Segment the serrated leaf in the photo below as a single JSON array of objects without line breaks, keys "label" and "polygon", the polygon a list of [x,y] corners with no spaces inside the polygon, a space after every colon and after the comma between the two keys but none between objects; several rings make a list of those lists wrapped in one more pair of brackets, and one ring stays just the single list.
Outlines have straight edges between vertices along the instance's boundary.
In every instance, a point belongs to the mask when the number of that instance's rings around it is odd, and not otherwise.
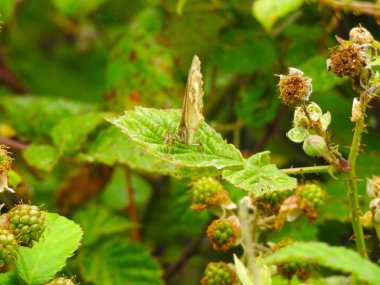
[{"label": "serrated leaf", "polygon": [[296,143],[300,143],[302,142],[310,135],[307,129],[300,127],[295,127],[291,129],[286,133],[286,134],[288,138],[292,141]]},{"label": "serrated leaf", "polygon": [[253,166],[264,166],[270,164],[270,151],[262,151],[264,152],[257,153],[253,155],[247,159],[247,164]]},{"label": "serrated leaf", "polygon": [[280,1],[264,0],[256,0],[253,5],[253,16],[264,26],[266,30],[270,30],[277,21],[279,19],[292,12],[296,10],[303,4],[304,0],[284,0]]},{"label": "serrated leaf", "polygon": [[363,281],[368,282],[371,284],[378,284],[380,273],[380,267],[368,260],[362,258],[359,254],[354,251],[344,247],[330,246],[327,244],[319,242],[312,242],[308,243],[302,242],[297,242],[289,246],[283,248],[264,258],[264,261],[268,264],[276,264],[286,262],[297,262],[315,264],[335,270],[339,270],[343,272],[352,274],[359,279]]},{"label": "serrated leaf", "polygon": [[248,159],[247,162],[242,170],[234,171],[226,169],[222,173],[222,177],[235,186],[252,193],[257,196],[259,196],[266,192],[293,190],[297,185],[297,180],[280,171],[274,164],[269,164],[269,152],[264,152],[256,154]]},{"label": "serrated leaf", "polygon": [[83,241],[83,245],[88,245],[96,241],[105,236],[116,234],[127,230],[137,226],[126,218],[116,215],[109,211],[105,208],[99,205],[95,205],[91,204],[84,209],[78,212],[74,216],[74,221],[80,224],[85,234]]},{"label": "serrated leaf", "polygon": [[224,141],[220,135],[212,128],[203,121],[195,135],[194,140],[198,145],[189,145],[181,143],[176,139],[176,134],[180,119],[180,110],[161,110],[137,107],[132,111],[127,111],[125,115],[120,117],[107,119],[112,123],[126,133],[132,141],[142,145],[151,153],[161,159],[170,163],[175,166],[182,176],[191,176],[208,173],[210,175],[220,173],[222,169],[233,168],[241,168],[243,164],[243,159],[241,153],[232,145]]},{"label": "serrated leaf", "polygon": [[162,271],[156,260],[151,257],[146,249],[140,245],[130,243],[124,240],[116,239],[106,240],[92,248],[88,247],[84,248],[80,253],[78,257],[80,262],[82,275],[85,281],[97,285],[121,285],[125,284],[144,285],[164,285],[161,276]]},{"label": "serrated leaf", "polygon": [[20,247],[19,250],[16,263],[16,270],[19,277],[28,284],[34,285],[38,285],[47,281],[53,278],[55,274],[65,266],[67,258],[71,257],[76,249],[79,247],[83,233],[81,229],[78,225],[64,217],[51,213],[46,213],[46,226],[42,237],[40,238],[38,243],[34,243],[32,248],[24,247]]},{"label": "serrated leaf", "polygon": [[100,131],[94,140],[87,154],[82,154],[79,156],[92,163],[99,162],[111,166],[117,164],[115,163],[125,164],[134,169],[150,172],[162,174],[164,175],[169,173],[173,168],[171,165],[159,159],[148,152],[141,146],[128,140],[128,137],[123,134],[115,127],[113,126],[108,129]]},{"label": "serrated leaf", "polygon": [[57,162],[60,155],[58,151],[55,147],[47,145],[39,145],[31,144],[23,153],[23,155],[28,164],[40,170],[47,171],[51,171]]},{"label": "serrated leaf", "polygon": [[103,121],[102,114],[96,113],[90,113],[88,114],[82,115],[63,119],[63,120],[54,127],[51,133],[52,138],[54,143],[61,153],[71,154],[80,149],[82,145],[86,140],[88,135]]}]

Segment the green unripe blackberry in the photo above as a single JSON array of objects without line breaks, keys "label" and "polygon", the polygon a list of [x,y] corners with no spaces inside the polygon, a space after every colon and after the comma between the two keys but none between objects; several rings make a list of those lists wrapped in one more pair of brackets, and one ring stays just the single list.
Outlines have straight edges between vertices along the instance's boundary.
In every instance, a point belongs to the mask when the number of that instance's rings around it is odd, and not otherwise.
[{"label": "green unripe blackberry", "polygon": [[4,266],[6,264],[13,262],[16,258],[17,253],[18,249],[18,245],[15,237],[12,233],[12,232],[7,229],[3,228],[0,228],[0,268]]},{"label": "green unripe blackberry", "polygon": [[212,177],[203,177],[198,180],[191,183],[191,187],[190,192],[192,196],[192,204],[191,209],[197,211],[205,209],[216,205],[220,205],[228,201],[229,199],[227,190],[222,185],[216,178]]},{"label": "green unripe blackberry", "polygon": [[207,266],[204,273],[201,283],[203,285],[231,285],[235,284],[236,278],[236,273],[234,267],[227,264],[223,262],[210,262]]},{"label": "green unripe blackberry", "polygon": [[313,207],[313,208],[318,209],[322,207],[326,199],[326,193],[319,185],[312,183],[308,183],[298,187],[296,191],[296,195],[300,197],[301,199],[309,202]]},{"label": "green unripe blackberry", "polygon": [[[283,278],[291,280],[292,276],[296,276],[299,280],[304,281],[305,281],[311,276],[313,271],[315,271],[316,267],[315,265],[306,263],[305,262],[291,261],[293,262],[288,262],[282,263],[277,265],[277,270],[278,274],[282,276]],[[292,244],[295,242],[290,238],[284,238],[276,245],[271,249],[275,252],[279,250],[279,249]]]},{"label": "green unripe blackberry", "polygon": [[231,218],[226,219],[222,219],[214,220],[210,225],[207,230],[207,235],[211,241],[211,244],[214,250],[219,251],[226,251],[234,246],[239,234],[239,225],[237,219]]},{"label": "green unripe blackberry", "polygon": [[47,283],[42,284],[44,285],[76,285],[73,280],[66,277],[58,277],[53,280]]},{"label": "green unripe blackberry", "polygon": [[278,214],[280,208],[282,203],[285,199],[290,193],[290,191],[283,191],[279,192],[266,192],[259,196],[251,196],[252,204],[253,204],[259,208],[262,212],[268,215],[274,215]]},{"label": "green unripe blackberry", "polygon": [[37,206],[24,204],[20,204],[11,209],[8,213],[9,228],[12,231],[19,243],[19,244],[28,246],[32,245],[32,241],[38,241],[43,232],[45,219],[44,216],[44,212],[40,210]]}]

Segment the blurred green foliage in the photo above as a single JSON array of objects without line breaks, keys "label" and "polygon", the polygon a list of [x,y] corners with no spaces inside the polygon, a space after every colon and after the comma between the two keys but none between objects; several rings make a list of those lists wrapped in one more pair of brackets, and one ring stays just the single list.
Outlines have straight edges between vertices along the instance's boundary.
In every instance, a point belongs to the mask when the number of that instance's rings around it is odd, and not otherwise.
[{"label": "blurred green foliage", "polygon": [[[331,111],[333,136],[345,155],[351,139],[353,125],[349,120],[353,95],[348,81],[327,73],[325,61],[336,35],[346,38],[349,29],[361,22],[379,39],[379,27],[371,16],[356,16],[349,12],[337,14],[331,7],[288,0],[279,5],[269,6],[268,1],[174,0],[50,0],[0,0],[0,13],[3,22],[0,37],[0,141],[8,141],[15,158],[14,169],[24,180],[17,188],[19,199],[44,204],[47,210],[62,212],[83,226],[84,232],[83,246],[63,273],[76,276],[80,284],[197,284],[206,263],[222,259],[231,262],[231,255],[216,255],[204,241],[204,229],[211,217],[205,213],[195,213],[189,210],[191,202],[186,192],[189,181],[164,176],[174,170],[132,142],[103,118],[117,115],[138,105],[159,108],[181,108],[188,69],[193,55],[200,56],[205,84],[205,120],[244,153],[248,155],[267,149],[272,152],[272,160],[279,168],[310,165],[321,162],[307,158],[299,146],[288,141],[284,133],[291,128],[292,111],[280,106],[277,96],[276,74],[286,73],[288,66],[299,68],[313,79],[313,99],[326,111]],[[351,246],[347,232],[351,229],[344,177],[334,180],[324,175],[316,176],[308,175],[303,179],[317,179],[329,194],[329,204],[311,231],[305,220],[298,221],[280,234],[285,236],[297,232],[297,240],[317,240],[334,243],[338,240]],[[365,152],[359,156],[359,188],[363,209],[368,208],[364,193],[364,178],[379,173],[380,116],[376,109],[380,104],[376,102],[368,117],[367,133],[364,137]],[[127,189],[133,189],[138,218],[131,217],[131,196]],[[342,230],[331,235],[329,224],[338,223]],[[232,197],[239,196],[238,189],[228,185]],[[275,240],[280,236],[274,232],[262,239]],[[137,228],[142,246],[135,244],[136,238],[133,234]],[[370,249],[373,257],[378,257],[378,247]],[[180,259],[190,251],[183,264]]]}]

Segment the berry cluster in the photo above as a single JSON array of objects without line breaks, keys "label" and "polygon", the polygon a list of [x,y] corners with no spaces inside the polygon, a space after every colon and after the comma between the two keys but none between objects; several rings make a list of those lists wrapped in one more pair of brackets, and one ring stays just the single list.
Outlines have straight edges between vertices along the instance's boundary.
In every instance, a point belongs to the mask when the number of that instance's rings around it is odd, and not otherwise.
[{"label": "berry cluster", "polygon": [[41,235],[44,229],[44,214],[37,206],[24,204],[20,204],[13,208],[8,212],[9,225],[10,229],[16,237],[21,245],[31,246],[33,241],[37,241]]},{"label": "berry cluster", "polygon": [[1,215],[0,236],[0,268],[15,261],[19,245],[20,246],[32,246],[34,241],[37,241],[42,234],[44,229],[44,212],[40,210],[37,206],[28,205],[24,204],[20,204],[13,208],[8,213]]},{"label": "berry cluster", "polygon": [[236,278],[236,273],[234,267],[227,264],[223,262],[210,262],[207,266],[204,273],[201,283],[203,285],[231,285],[235,284]]},{"label": "berry cluster", "polygon": [[287,196],[289,196],[290,192],[289,191],[285,191],[283,192],[267,192],[262,195],[258,197],[252,197],[252,204],[257,206],[262,212],[268,215],[274,215],[278,214],[279,211],[282,203]]},{"label": "berry cluster", "polygon": [[315,220],[319,215],[319,211],[324,204],[326,199],[326,193],[319,185],[312,183],[308,183],[298,187],[295,192],[295,196],[299,197],[300,203],[299,201],[300,207],[303,211],[311,220]]},{"label": "berry cluster", "polygon": [[198,180],[193,182],[192,181],[190,192],[192,196],[192,204],[191,209],[197,211],[205,209],[214,206],[223,204],[229,200],[227,191],[219,181],[213,177],[203,177]]},{"label": "berry cluster", "polygon": [[[277,272],[284,278],[291,280],[292,276],[296,276],[299,280],[304,281],[308,279],[312,274],[313,270],[315,266],[308,263],[298,262],[286,262],[288,263],[284,263],[277,265]],[[273,251],[276,251],[280,249],[295,242],[290,238],[283,238],[277,245],[273,247]]]},{"label": "berry cluster", "polygon": [[12,262],[16,259],[16,255],[18,250],[18,245],[15,236],[8,230],[4,228],[0,228],[0,268],[4,266],[6,264],[8,264]]},{"label": "berry cluster", "polygon": [[239,227],[238,223],[232,219],[219,219],[213,221],[210,225],[207,230],[207,235],[211,241],[212,246],[214,250],[219,251],[226,251],[235,245],[239,232]]}]

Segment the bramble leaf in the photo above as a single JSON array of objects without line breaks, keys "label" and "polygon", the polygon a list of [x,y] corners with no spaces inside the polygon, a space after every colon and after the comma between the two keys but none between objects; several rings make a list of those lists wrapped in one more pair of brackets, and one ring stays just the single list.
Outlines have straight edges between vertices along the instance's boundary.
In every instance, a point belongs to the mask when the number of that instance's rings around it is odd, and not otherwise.
[{"label": "bramble leaf", "polygon": [[263,25],[266,30],[271,30],[271,29],[278,19],[296,10],[301,6],[304,1],[302,0],[284,0],[280,1],[264,0],[256,0],[253,5],[253,16]]},{"label": "bramble leaf", "polygon": [[96,241],[103,236],[105,236],[119,233],[135,227],[134,223],[125,218],[112,213],[105,208],[99,205],[89,205],[84,209],[76,213],[74,217],[74,221],[80,224],[85,234],[83,241],[83,245],[88,245]]},{"label": "bramble leaf", "polygon": [[22,284],[18,279],[16,273],[12,271],[4,273],[0,273],[0,284],[3,285],[22,285]]},{"label": "bramble leaf", "polygon": [[16,270],[19,277],[28,284],[35,285],[41,284],[53,278],[55,274],[65,266],[67,258],[71,257],[76,249],[79,247],[83,234],[81,229],[78,225],[64,217],[50,213],[46,213],[46,227],[42,237],[39,240],[39,242],[33,244],[33,248],[24,247],[20,247],[16,263]]},{"label": "bramble leaf", "polygon": [[282,191],[294,189],[297,185],[297,180],[280,171],[274,164],[269,164],[269,152],[265,152],[259,153],[254,155],[248,159],[243,169],[238,171],[224,170],[222,174],[222,177],[235,186],[259,196],[265,192]]},{"label": "bramble leaf", "polygon": [[141,146],[128,140],[128,137],[123,134],[115,127],[113,126],[110,128],[99,132],[89,149],[88,153],[84,154],[80,154],[80,157],[91,163],[98,162],[112,166],[117,163],[125,164],[134,169],[155,173],[164,174],[162,175],[168,174],[173,167],[169,164],[159,159],[148,152]]},{"label": "bramble leaf", "polygon": [[307,243],[303,242],[295,242],[294,244],[287,246],[264,258],[264,261],[268,264],[276,264],[286,262],[297,262],[315,264],[335,270],[339,270],[343,272],[352,274],[361,280],[373,284],[378,284],[378,276],[380,276],[380,268],[376,265],[368,260],[364,259],[357,253],[352,250],[342,247],[334,246],[330,246],[324,243],[318,242],[311,242]]},{"label": "bramble leaf", "polygon": [[96,113],[88,113],[90,114],[81,115],[64,119],[57,124],[52,130],[51,135],[54,143],[57,147],[61,153],[71,154],[80,149],[82,145],[86,140],[88,135],[100,124],[103,122],[102,114]]},{"label": "bramble leaf", "polygon": [[146,249],[140,245],[130,243],[124,240],[116,239],[104,240],[99,244],[94,247],[87,247],[82,250],[78,256],[80,260],[82,276],[86,282],[97,285],[131,284],[138,285],[162,285],[164,284],[161,278],[161,270],[156,260],[151,257]]},{"label": "bramble leaf", "polygon": [[32,144],[28,146],[28,147],[23,153],[23,155],[28,164],[40,170],[47,171],[51,171],[57,162],[59,157],[59,153],[57,149],[55,147],[47,145],[40,145]]},{"label": "bramble leaf", "polygon": [[232,145],[223,140],[221,136],[217,132],[204,122],[200,126],[194,137],[194,142],[198,145],[189,145],[179,142],[176,135],[180,119],[180,110],[161,110],[137,107],[132,111],[127,111],[124,116],[107,119],[128,135],[130,140],[143,146],[154,155],[176,167],[175,173],[183,176],[212,175],[220,174],[221,170],[231,168],[241,168],[243,165],[243,159],[241,153]]}]

